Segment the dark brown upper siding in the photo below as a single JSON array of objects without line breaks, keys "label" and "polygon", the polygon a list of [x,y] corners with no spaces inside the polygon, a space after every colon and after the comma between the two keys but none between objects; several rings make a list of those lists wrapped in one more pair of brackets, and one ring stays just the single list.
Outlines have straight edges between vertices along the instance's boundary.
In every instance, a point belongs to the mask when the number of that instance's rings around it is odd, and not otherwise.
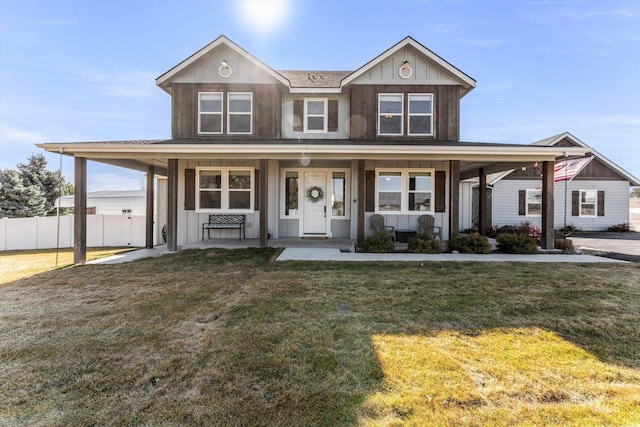
[{"label": "dark brown upper siding", "polygon": [[[596,158],[595,158],[587,164],[573,180],[574,181],[589,180],[596,181],[600,180],[613,181],[626,181],[627,179],[619,174],[614,170]],[[542,171],[540,162],[537,169],[533,168],[533,163],[524,170],[520,169],[515,169],[513,172],[503,179],[510,180],[532,180],[541,179],[541,175]]]},{"label": "dark brown upper siding", "polygon": [[[351,117],[351,139],[409,139],[413,138],[420,139],[448,140],[459,141],[460,111],[460,87],[451,85],[354,85],[350,87]],[[405,128],[403,137],[377,137],[377,121],[378,93],[404,93],[405,113],[408,100],[407,94],[416,93],[433,93],[435,112],[434,118],[435,126],[435,135],[431,137],[415,137],[407,136],[406,128],[408,120],[404,120]]]},{"label": "dark brown upper siding", "polygon": [[[224,139],[277,139],[281,137],[280,131],[281,115],[281,95],[276,85],[260,84],[249,85],[245,84],[194,84],[180,83],[172,85],[172,138],[176,139],[185,138]],[[230,92],[253,92],[253,135],[229,135],[225,133],[218,135],[198,135],[198,92],[223,92],[225,96],[223,109],[224,113],[223,122],[226,127],[226,95]]]}]

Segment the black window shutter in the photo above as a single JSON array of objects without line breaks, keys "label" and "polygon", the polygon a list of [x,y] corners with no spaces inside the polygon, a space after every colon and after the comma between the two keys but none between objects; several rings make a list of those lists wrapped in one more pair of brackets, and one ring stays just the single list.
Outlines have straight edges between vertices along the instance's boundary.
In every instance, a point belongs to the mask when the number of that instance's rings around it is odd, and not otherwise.
[{"label": "black window shutter", "polygon": [[446,171],[435,171],[435,212],[446,212]]},{"label": "black window shutter", "polygon": [[375,171],[371,170],[365,171],[365,212],[375,212]]},{"label": "black window shutter", "polygon": [[597,196],[597,216],[605,216],[605,191],[598,191]]},{"label": "black window shutter", "polygon": [[526,215],[526,190],[519,190],[519,194],[518,201],[519,199],[518,208],[518,215],[522,215],[520,216]]},{"label": "black window shutter", "polygon": [[259,212],[260,208],[260,182],[259,178],[260,174],[260,170],[259,169],[255,169],[254,174],[254,210]]},{"label": "black window shutter", "polygon": [[195,210],[195,195],[196,191],[195,184],[195,169],[185,169],[185,188],[184,186],[185,197],[184,206],[185,210]]},{"label": "black window shutter", "polygon": [[328,132],[338,132],[338,100],[328,100]]},{"label": "black window shutter", "polygon": [[293,131],[298,131],[302,132],[304,128],[303,129],[304,111],[304,100],[294,100],[293,103]]},{"label": "black window shutter", "polygon": [[579,191],[572,191],[572,216],[579,216],[580,212],[579,200],[580,196],[580,195]]}]

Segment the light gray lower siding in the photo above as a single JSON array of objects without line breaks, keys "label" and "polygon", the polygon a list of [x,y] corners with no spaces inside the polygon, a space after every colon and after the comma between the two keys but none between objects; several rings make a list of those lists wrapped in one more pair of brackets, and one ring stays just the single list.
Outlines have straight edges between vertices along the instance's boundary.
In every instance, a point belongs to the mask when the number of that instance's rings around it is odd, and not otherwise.
[{"label": "light gray lower siding", "polygon": [[[566,196],[567,201],[565,206],[565,184],[561,182],[555,184],[554,199],[554,229],[562,228],[565,222],[565,207],[566,205],[566,225],[572,225],[585,231],[604,231],[611,225],[629,222],[629,183],[625,181],[572,181],[568,184]],[[524,216],[518,215],[518,196],[519,190],[534,189],[540,185],[540,181],[504,180],[494,184],[493,201],[493,226],[499,226],[517,224],[526,221],[541,226],[541,216]],[[600,217],[583,217],[571,215],[571,192],[580,190],[593,190],[605,192],[605,215]]]}]

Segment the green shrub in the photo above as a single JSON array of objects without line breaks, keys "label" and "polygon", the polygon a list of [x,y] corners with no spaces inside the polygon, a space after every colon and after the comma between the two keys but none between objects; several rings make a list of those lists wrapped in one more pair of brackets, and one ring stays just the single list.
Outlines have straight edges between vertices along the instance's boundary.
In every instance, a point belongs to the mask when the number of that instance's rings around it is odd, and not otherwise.
[{"label": "green shrub", "polygon": [[568,239],[560,238],[555,238],[554,241],[554,248],[557,249],[561,249],[565,251],[572,252],[574,251],[574,246],[572,240]]},{"label": "green shrub", "polygon": [[384,232],[379,232],[371,236],[367,237],[360,243],[359,247],[363,252],[372,253],[386,253],[393,252],[395,248],[392,238],[390,235]]},{"label": "green shrub", "polygon": [[435,239],[431,234],[426,233],[422,233],[415,236],[409,240],[408,245],[408,250],[413,253],[428,254],[434,254],[441,253],[442,249],[440,241]]},{"label": "green shrub", "polygon": [[471,234],[462,234],[451,238],[448,242],[448,251],[456,251],[467,254],[488,254],[491,248],[487,237],[481,236],[477,233],[473,233]]},{"label": "green shrub", "polygon": [[538,253],[538,250],[535,238],[524,235],[505,233],[497,234],[496,241],[498,250],[503,253],[516,254],[534,254]]}]

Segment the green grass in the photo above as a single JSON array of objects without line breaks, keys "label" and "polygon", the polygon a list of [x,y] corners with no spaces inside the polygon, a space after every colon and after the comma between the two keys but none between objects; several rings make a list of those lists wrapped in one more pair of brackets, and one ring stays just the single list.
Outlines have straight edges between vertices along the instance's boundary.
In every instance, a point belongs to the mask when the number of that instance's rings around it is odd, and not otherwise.
[{"label": "green grass", "polygon": [[637,264],[555,264],[551,269],[534,264],[476,263],[375,264],[272,262],[274,249],[188,251],[119,265],[92,265],[52,271],[2,285],[0,294],[0,425],[177,425],[284,426],[563,425],[640,425],[640,270]]}]

